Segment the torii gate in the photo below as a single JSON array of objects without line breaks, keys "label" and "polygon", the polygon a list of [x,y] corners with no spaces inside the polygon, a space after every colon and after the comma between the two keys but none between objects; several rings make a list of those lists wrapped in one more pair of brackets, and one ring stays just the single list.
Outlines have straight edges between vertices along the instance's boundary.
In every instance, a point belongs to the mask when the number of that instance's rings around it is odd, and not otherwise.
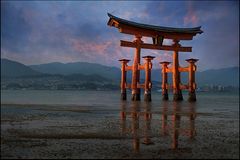
[{"label": "torii gate", "polygon": [[[193,47],[184,47],[179,44],[179,40],[192,40],[197,33],[201,34],[203,32],[200,28],[202,27],[188,28],[174,28],[142,24],[130,21],[116,17],[108,13],[109,18],[108,25],[118,28],[119,32],[122,33],[133,35],[135,36],[135,40],[132,42],[120,40],[120,45],[124,47],[131,47],[136,49],[132,66],[127,66],[127,62],[130,61],[125,59],[120,60],[122,63],[122,80],[121,85],[122,99],[125,100],[126,98],[126,88],[132,88],[132,100],[136,101],[140,100],[140,88],[145,88],[145,100],[151,101],[151,82],[149,77],[147,78],[148,82],[145,81],[145,85],[140,85],[140,70],[142,69],[146,71],[146,74],[151,72],[151,61],[154,57],[149,56],[145,57],[146,61],[145,65],[141,65],[140,60],[140,56],[141,48],[148,49],[162,50],[169,51],[173,51],[173,61],[172,68],[168,68],[167,66],[170,62],[161,62],[162,66],[162,70],[163,78],[162,86],[163,92],[162,91],[163,99],[167,100],[168,96],[167,89],[172,87],[174,96],[173,97],[173,101],[183,100],[181,89],[189,89],[189,100],[196,100],[195,91],[196,86],[195,81],[194,74],[196,70],[195,62],[198,60],[192,59],[186,60],[190,63],[190,67],[183,67],[185,68],[179,66],[178,52],[191,52]],[[189,85],[182,85],[180,78],[180,72],[189,72]],[[125,75],[127,70],[132,70],[132,82],[131,86],[126,84],[126,77]],[[173,82],[172,86],[167,85],[167,72],[171,72],[173,75]],[[153,40],[153,44],[144,43],[141,39],[143,36],[147,37],[151,37]],[[173,45],[163,45],[163,39],[170,39],[174,42]],[[148,67],[148,69],[145,68]]]}]

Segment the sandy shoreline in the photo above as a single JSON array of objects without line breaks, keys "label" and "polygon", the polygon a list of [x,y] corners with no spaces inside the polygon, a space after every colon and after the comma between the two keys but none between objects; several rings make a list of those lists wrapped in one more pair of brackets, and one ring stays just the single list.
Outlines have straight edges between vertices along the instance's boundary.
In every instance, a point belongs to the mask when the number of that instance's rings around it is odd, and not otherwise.
[{"label": "sandy shoreline", "polygon": [[[196,117],[194,120],[194,129],[196,133],[193,138],[189,138],[189,131],[185,131],[189,126],[189,112],[185,111],[179,111],[175,114],[181,117],[181,127],[174,130],[169,129],[168,135],[162,135],[162,124],[163,126],[162,115],[164,110],[156,110],[152,112],[145,112],[144,107],[140,113],[138,121],[133,121],[130,110],[124,122],[118,110],[111,109],[104,112],[101,110],[90,111],[83,106],[68,108],[61,106],[55,108],[51,108],[43,106],[30,106],[2,105],[1,122],[1,158],[96,158],[168,158],[207,158],[213,158],[217,159],[228,158],[239,158],[239,118],[237,113],[228,111],[223,109],[215,110],[216,113],[194,113]],[[173,131],[179,131],[178,146],[176,149],[172,149],[173,140]],[[146,134],[150,131],[148,136],[152,144],[147,145],[143,143],[146,138]],[[151,113],[151,118],[149,124],[144,117],[144,113]],[[174,125],[172,119],[168,117],[167,121],[170,127]],[[169,108],[167,114],[171,117],[173,111]],[[139,127],[134,132],[133,127],[136,122]],[[137,152],[135,146],[139,139],[139,147]],[[150,130],[146,132],[146,123],[150,126]]]}]

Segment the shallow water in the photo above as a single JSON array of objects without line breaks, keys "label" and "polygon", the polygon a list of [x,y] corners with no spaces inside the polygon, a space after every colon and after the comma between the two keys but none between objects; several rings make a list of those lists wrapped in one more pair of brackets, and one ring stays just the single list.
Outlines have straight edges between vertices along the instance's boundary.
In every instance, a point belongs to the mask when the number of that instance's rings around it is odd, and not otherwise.
[{"label": "shallow water", "polygon": [[[8,105],[15,105],[29,106],[27,105],[36,106],[42,105],[40,106],[56,107],[60,106],[71,107],[85,107],[86,109],[97,110],[95,109],[110,110],[120,110],[119,106],[121,106],[120,95],[118,91],[57,91],[35,90],[1,90],[1,103],[3,106]],[[201,92],[197,94],[197,100],[196,104],[197,111],[202,112],[209,112],[213,113],[217,111],[222,111],[239,112],[239,94],[227,93],[213,93]],[[163,106],[161,98],[161,93],[157,92],[152,92],[152,100],[151,104],[154,111],[154,109],[162,108]],[[186,101],[188,97],[187,93],[183,93],[184,100],[181,105],[184,106],[190,104]],[[170,93],[169,98],[169,105],[172,105],[172,96]],[[128,99],[131,97],[130,93],[128,93]],[[132,102],[128,100],[127,104]],[[141,98],[143,99],[143,94]]]}]

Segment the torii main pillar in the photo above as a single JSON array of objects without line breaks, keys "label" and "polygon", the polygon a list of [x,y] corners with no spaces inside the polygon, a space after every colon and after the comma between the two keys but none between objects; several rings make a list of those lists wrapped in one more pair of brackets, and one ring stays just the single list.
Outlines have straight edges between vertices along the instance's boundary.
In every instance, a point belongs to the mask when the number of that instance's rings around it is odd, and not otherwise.
[{"label": "torii main pillar", "polygon": [[138,85],[140,81],[140,72],[139,68],[140,64],[140,56],[141,48],[140,44],[144,42],[141,40],[142,36],[135,35],[136,39],[135,38],[134,43],[136,43],[136,48],[135,52],[134,59],[132,67],[132,87],[131,85],[132,91],[132,100],[135,101],[140,101],[140,88],[138,88]]},{"label": "torii main pillar", "polygon": [[182,46],[179,44],[179,40],[174,40],[174,44],[173,45],[174,49],[173,56],[173,60],[172,71],[173,77],[172,75],[173,79],[173,99],[174,101],[178,101],[183,100],[182,92],[180,88],[181,79],[180,78],[179,66],[178,49],[176,49]]}]

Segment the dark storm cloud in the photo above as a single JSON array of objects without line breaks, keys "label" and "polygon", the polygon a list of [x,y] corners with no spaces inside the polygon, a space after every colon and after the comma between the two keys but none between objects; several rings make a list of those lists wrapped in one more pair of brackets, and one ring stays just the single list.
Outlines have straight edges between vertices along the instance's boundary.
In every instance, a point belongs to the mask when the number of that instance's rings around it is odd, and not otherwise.
[{"label": "dark storm cloud", "polygon": [[12,51],[16,52],[20,51],[21,46],[23,46],[27,45],[27,43],[26,38],[27,40],[30,34],[31,28],[31,26],[26,21],[23,16],[23,10],[16,7],[13,4],[9,3],[2,2],[1,9],[1,16],[2,14],[1,21],[1,27],[2,45]]},{"label": "dark storm cloud", "polygon": [[[19,61],[28,64],[45,63],[55,61],[67,62],[74,61],[84,61],[101,63],[107,65],[119,65],[117,60],[121,58],[132,58],[134,49],[124,48],[119,46],[119,39],[125,39],[132,40],[133,36],[122,35],[116,28],[107,26],[108,17],[107,11],[117,16],[142,23],[174,27],[195,27],[201,25],[204,33],[195,37],[193,41],[181,43],[187,46],[193,46],[193,53],[180,53],[181,62],[186,58],[192,57],[200,59],[199,63],[200,69],[218,68],[238,65],[239,49],[238,43],[239,27],[239,3],[236,1],[175,1],[141,1],[137,2],[133,1],[110,2],[76,1],[54,1],[52,2],[42,1],[23,2],[11,1],[9,2],[1,2],[1,31],[2,35],[1,54],[4,57]],[[171,54],[163,51],[143,50],[143,55],[148,54],[152,54],[157,57],[154,63],[164,59],[171,60]]]},{"label": "dark storm cloud", "polygon": [[237,1],[181,1],[177,2],[173,1],[169,2],[161,1],[156,3],[154,2],[149,3],[146,8],[146,11],[152,19],[148,20],[162,25],[177,27],[175,26],[186,27],[191,27],[202,26],[203,34],[197,36],[190,42],[183,42],[184,45],[188,45],[193,46],[193,53],[180,53],[181,62],[183,63],[185,58],[195,57],[200,59],[199,63],[200,69],[204,70],[210,68],[220,68],[232,66],[239,66],[239,2]]},{"label": "dark storm cloud", "polygon": [[74,17],[70,11],[69,13],[69,8],[61,4],[47,4],[42,3],[38,4],[32,3],[15,3],[11,2],[9,3],[3,3],[1,13],[2,11],[2,39],[3,39],[1,51],[2,55],[5,56],[22,60],[28,63],[35,60],[43,60],[39,63],[43,63],[45,58],[45,61],[50,60],[58,61],[58,56],[61,61],[65,60],[70,61],[74,60],[78,54],[84,58],[83,54],[84,50],[80,53],[75,51],[71,41],[73,39],[79,40],[83,38],[82,42],[89,41],[95,41],[97,36],[99,37],[101,30],[85,20],[86,16],[84,15],[78,15]]},{"label": "dark storm cloud", "polygon": [[149,23],[154,23],[158,25],[176,27],[184,27],[183,20],[182,22],[182,17],[184,17],[187,11],[187,1],[168,1],[170,2],[162,1],[152,1],[147,4],[145,9],[144,11],[149,15],[148,22]]},{"label": "dark storm cloud", "polygon": [[199,37],[198,41],[194,42],[196,46],[196,55],[202,60],[198,62],[202,69],[213,68],[222,68],[228,66],[239,66],[239,7],[238,9],[239,4],[236,2],[231,1],[231,2],[222,1],[216,2],[203,2],[201,3],[197,1],[191,4],[191,6],[194,13],[198,18],[198,23],[203,25],[204,34]]}]

